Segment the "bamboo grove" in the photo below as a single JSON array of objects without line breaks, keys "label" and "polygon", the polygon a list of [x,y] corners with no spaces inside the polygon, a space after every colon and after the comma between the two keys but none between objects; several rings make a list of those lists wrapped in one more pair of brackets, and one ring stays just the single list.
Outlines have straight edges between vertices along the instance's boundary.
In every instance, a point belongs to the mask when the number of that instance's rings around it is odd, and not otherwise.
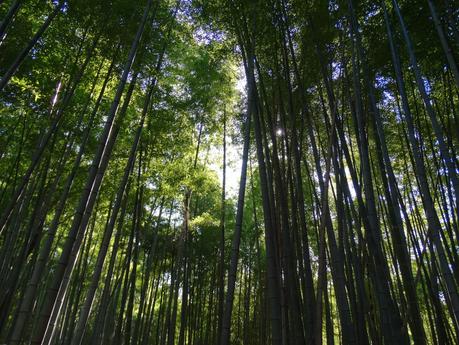
[{"label": "bamboo grove", "polygon": [[[208,345],[459,344],[459,160],[459,3],[455,0],[252,0],[77,0],[0,0],[0,344],[115,344]],[[232,192],[231,180],[239,182]]]}]

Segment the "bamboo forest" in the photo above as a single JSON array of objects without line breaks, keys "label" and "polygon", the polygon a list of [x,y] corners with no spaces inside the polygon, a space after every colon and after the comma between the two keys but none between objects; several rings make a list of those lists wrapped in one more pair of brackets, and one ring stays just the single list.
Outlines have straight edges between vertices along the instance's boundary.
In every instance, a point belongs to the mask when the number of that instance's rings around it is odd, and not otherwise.
[{"label": "bamboo forest", "polygon": [[0,0],[0,344],[90,345],[459,345],[459,4],[457,0]]}]

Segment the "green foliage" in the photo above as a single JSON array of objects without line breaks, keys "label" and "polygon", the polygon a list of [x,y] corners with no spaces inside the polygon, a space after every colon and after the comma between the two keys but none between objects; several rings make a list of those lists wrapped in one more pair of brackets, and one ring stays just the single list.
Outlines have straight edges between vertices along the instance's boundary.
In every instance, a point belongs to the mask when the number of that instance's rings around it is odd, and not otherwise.
[{"label": "green foliage", "polygon": [[[313,334],[306,323],[310,313],[325,319],[322,335],[330,341],[343,342],[346,325],[370,343],[389,343],[383,330],[385,315],[402,317],[401,326],[410,338],[414,332],[410,299],[403,275],[397,234],[404,238],[407,261],[428,343],[454,342],[458,326],[451,303],[451,286],[458,287],[457,198],[439,141],[418,85],[392,1],[385,0],[403,75],[396,76],[381,1],[227,0],[154,0],[124,87],[121,78],[148,0],[68,0],[21,63],[0,95],[0,223],[0,271],[5,283],[0,289],[0,343],[10,341],[25,294],[36,286],[20,336],[28,340],[39,327],[52,282],[61,267],[73,271],[62,303],[53,338],[54,343],[71,343],[96,270],[102,268],[80,343],[132,343],[175,344],[186,324],[187,344],[217,344],[218,303],[231,277],[227,277],[233,249],[237,196],[227,192],[222,201],[222,182],[219,177],[223,153],[223,122],[225,118],[227,151],[241,151],[246,115],[252,118],[249,163],[234,301],[232,342],[236,344],[268,344],[277,319],[290,343],[300,343],[298,333]],[[457,169],[459,88],[434,26],[427,1],[400,0],[401,13],[411,36],[421,75],[453,165]],[[24,0],[6,25],[5,35],[0,38],[0,73],[2,77],[54,9],[59,1]],[[434,1],[453,59],[458,59],[458,10],[456,1]],[[429,195],[440,220],[440,240],[435,240],[415,159],[413,145],[418,144]],[[407,105],[413,114],[415,144],[411,138],[397,76],[406,83]],[[283,317],[271,317],[272,284],[279,284]],[[253,94],[240,93],[241,70],[254,75]],[[257,143],[262,148],[268,181],[264,187],[260,180],[261,166]],[[0,18],[5,18],[14,1],[0,1]],[[438,265],[439,242],[445,249],[446,265]],[[318,292],[322,303],[308,311],[307,299],[315,300]],[[86,225],[81,220],[74,235],[71,228],[80,211]],[[29,284],[38,265],[44,266],[35,284]],[[450,286],[444,278],[444,268],[454,270]],[[381,301],[381,295],[393,303],[392,315]],[[394,199],[401,224],[393,225]],[[261,134],[254,129],[254,116],[260,116]],[[388,184],[389,168],[393,170],[396,186]],[[97,257],[106,248],[103,265],[98,268]],[[322,183],[327,174],[331,176],[326,195]],[[106,171],[98,160],[99,154],[108,159]],[[382,134],[375,127],[376,114],[380,115]],[[77,207],[94,196],[94,206]],[[67,261],[62,259],[67,247],[74,249]],[[115,103],[118,86],[123,86],[119,104]],[[311,273],[311,291],[307,290],[307,268]],[[103,135],[114,138],[112,151]],[[388,153],[382,157],[381,134]],[[109,117],[114,114],[114,126],[107,128]],[[343,321],[345,312],[350,314],[349,326]],[[140,125],[140,142],[133,146]],[[269,254],[269,235],[275,249]],[[325,251],[320,253],[322,232]],[[274,265],[275,279],[268,279]],[[368,217],[372,203],[376,213]],[[126,186],[123,177],[129,167]],[[89,185],[94,168],[97,173]],[[101,178],[100,188],[93,182]],[[298,304],[299,315],[292,314]]]}]

